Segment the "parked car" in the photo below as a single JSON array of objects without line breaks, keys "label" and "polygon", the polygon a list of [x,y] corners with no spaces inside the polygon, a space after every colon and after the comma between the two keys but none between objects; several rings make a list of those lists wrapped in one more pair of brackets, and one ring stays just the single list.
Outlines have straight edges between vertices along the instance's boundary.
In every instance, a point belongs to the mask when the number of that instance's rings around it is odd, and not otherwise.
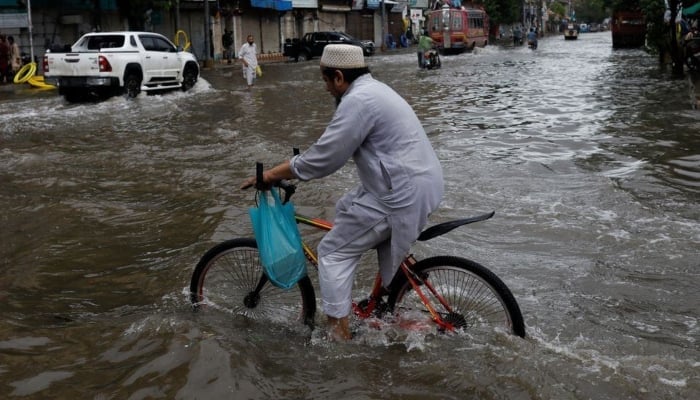
[{"label": "parked car", "polygon": [[344,32],[328,31],[323,32],[312,32],[305,34],[301,40],[297,39],[286,39],[284,46],[284,56],[292,58],[296,61],[304,61],[312,58],[321,56],[326,45],[331,44],[349,44],[361,47],[365,56],[369,56],[373,55],[375,51],[374,42],[369,40],[359,40]]}]

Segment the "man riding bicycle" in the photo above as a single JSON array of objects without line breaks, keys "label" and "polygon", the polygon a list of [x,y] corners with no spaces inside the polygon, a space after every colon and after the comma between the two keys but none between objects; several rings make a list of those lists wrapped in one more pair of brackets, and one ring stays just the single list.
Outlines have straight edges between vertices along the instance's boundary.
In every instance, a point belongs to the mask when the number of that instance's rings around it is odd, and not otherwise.
[{"label": "man riding bicycle", "polygon": [[[337,108],[330,122],[318,140],[303,153],[264,172],[263,177],[264,184],[268,185],[284,179],[298,179],[304,181],[325,177],[340,169],[352,157],[361,182],[337,201],[333,229],[325,235],[318,247],[319,259],[319,278],[323,310],[329,321],[331,338],[337,340],[350,339],[349,317],[352,307],[351,291],[355,272],[362,253],[373,248],[377,249],[381,276],[386,286],[391,282],[401,262],[427,222],[428,215],[437,208],[442,198],[444,187],[440,163],[417,116],[409,104],[389,86],[374,79],[370,73],[360,47],[340,44],[326,46],[320,61],[321,74],[327,90],[335,99]],[[256,184],[256,177],[250,177],[241,184],[242,190]]]}]

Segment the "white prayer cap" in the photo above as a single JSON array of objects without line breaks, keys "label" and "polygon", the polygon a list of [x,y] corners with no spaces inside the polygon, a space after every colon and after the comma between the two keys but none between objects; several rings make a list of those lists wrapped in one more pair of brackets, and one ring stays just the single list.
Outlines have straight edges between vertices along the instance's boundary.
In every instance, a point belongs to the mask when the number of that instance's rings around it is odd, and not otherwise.
[{"label": "white prayer cap", "polygon": [[329,44],[324,49],[321,59],[320,64],[322,67],[326,67],[342,69],[348,69],[363,68],[367,67],[363,54],[362,48],[358,46],[345,44]]}]

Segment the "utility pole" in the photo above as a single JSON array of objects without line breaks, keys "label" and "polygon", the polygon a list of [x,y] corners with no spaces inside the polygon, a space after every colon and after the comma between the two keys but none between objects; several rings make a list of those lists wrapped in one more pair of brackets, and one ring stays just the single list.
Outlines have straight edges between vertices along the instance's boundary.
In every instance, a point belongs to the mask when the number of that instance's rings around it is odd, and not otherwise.
[{"label": "utility pole", "polygon": [[387,50],[385,42],[387,34],[386,31],[386,21],[385,8],[385,4],[384,0],[381,0],[381,17],[382,35],[381,50],[383,51]]},{"label": "utility pole", "polygon": [[32,34],[33,26],[32,28],[31,7],[31,0],[27,0],[27,7],[28,25],[29,35],[30,49],[30,53],[31,61],[29,62],[35,62],[34,59],[33,37],[33,32]]},{"label": "utility pole", "polygon": [[180,15],[179,0],[176,0],[175,20],[176,29],[174,30],[177,32],[180,28]]},{"label": "utility pole", "polygon": [[211,67],[213,64],[210,59],[210,37],[209,30],[210,32],[209,4],[209,0],[204,0],[204,21],[205,26],[204,33],[204,48],[205,53],[204,60],[204,65],[207,67]]}]

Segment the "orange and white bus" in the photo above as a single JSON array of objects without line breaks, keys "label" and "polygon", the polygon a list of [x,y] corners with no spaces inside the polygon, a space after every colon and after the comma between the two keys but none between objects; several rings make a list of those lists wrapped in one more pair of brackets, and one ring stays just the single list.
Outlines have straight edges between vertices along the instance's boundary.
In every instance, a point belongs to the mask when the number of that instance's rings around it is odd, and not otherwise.
[{"label": "orange and white bus", "polygon": [[427,20],[427,26],[428,32],[431,38],[440,52],[445,53],[459,53],[472,50],[476,47],[483,47],[488,44],[489,26],[489,18],[485,11],[481,8],[466,7],[450,8],[446,3],[441,9],[429,12]]}]

